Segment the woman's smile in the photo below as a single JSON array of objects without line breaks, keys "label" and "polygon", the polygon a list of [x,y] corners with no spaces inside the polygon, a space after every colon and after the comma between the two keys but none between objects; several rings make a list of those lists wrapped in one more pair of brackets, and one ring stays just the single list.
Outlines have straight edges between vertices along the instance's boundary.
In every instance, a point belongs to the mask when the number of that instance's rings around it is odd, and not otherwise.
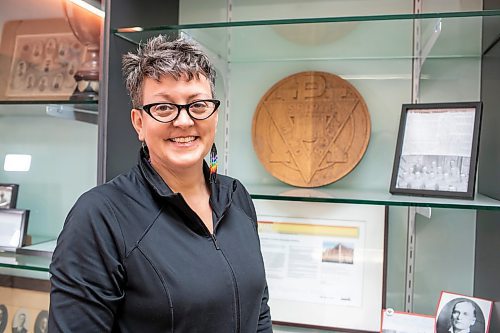
[{"label": "woman's smile", "polygon": [[178,143],[190,143],[196,140],[199,137],[191,136],[187,136],[185,137],[179,137],[169,138],[168,140]]}]

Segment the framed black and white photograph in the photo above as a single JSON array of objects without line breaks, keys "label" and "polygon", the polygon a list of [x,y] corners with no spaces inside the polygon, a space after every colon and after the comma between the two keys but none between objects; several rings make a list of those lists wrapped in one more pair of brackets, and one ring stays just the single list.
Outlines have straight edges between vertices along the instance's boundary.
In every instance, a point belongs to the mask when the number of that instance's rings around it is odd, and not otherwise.
[{"label": "framed black and white photograph", "polygon": [[482,106],[481,102],[462,102],[460,103],[421,104],[403,104],[402,110],[390,189],[391,194],[399,194],[430,196],[469,199],[474,199],[476,173]]},{"label": "framed black and white photograph", "polygon": [[29,316],[27,309],[23,308],[19,308],[21,309],[18,309],[13,318],[12,325],[12,332],[15,333],[19,332],[20,333],[27,333],[28,331],[29,323],[31,318]]},{"label": "framed black and white photograph", "polygon": [[335,330],[348,330],[352,332],[379,332],[381,318],[380,314],[385,302],[384,294],[386,210],[386,206],[299,202],[254,200],[258,218],[259,234],[270,296],[269,302],[273,312],[273,324],[280,325]]},{"label": "framed black and white photograph", "polygon": [[16,208],[18,191],[19,186],[16,184],[0,184],[0,209],[9,209]]},{"label": "framed black and white photograph", "polygon": [[8,318],[9,320],[8,310],[5,304],[0,304],[0,333],[4,333],[7,326]]},{"label": "framed black and white photograph", "polygon": [[480,333],[489,333],[489,325],[493,302],[489,300],[452,293],[444,291],[441,294],[436,313],[436,320],[435,333],[461,332]]},{"label": "framed black and white photograph", "polygon": [[14,250],[24,245],[25,236],[27,231],[29,215],[29,210],[5,209],[0,211],[0,249],[5,250]]},{"label": "framed black and white photograph", "polygon": [[38,313],[38,314],[35,321],[34,328],[34,333],[48,333],[48,312],[47,310],[43,310]]}]

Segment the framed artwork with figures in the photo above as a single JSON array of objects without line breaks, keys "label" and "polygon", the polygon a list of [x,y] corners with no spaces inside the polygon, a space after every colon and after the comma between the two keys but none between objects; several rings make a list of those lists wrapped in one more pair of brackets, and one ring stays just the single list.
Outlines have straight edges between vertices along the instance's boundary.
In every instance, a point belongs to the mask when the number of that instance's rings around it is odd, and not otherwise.
[{"label": "framed artwork with figures", "polygon": [[9,332],[44,333],[48,333],[48,318],[50,282],[46,280],[8,275],[0,275],[0,333]]},{"label": "framed artwork with figures", "polygon": [[26,20],[10,21],[4,24],[0,50],[2,56],[0,60],[0,69],[4,76],[0,86],[0,100],[68,100],[76,86],[74,75],[84,58],[86,49],[76,38],[65,19]]}]

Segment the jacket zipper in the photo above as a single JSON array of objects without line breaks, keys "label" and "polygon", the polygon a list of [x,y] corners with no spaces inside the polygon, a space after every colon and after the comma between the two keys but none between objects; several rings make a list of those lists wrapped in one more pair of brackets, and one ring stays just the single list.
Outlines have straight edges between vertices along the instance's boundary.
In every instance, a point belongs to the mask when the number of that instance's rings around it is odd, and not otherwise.
[{"label": "jacket zipper", "polygon": [[[216,250],[220,251],[221,254],[230,270],[233,282],[233,286],[235,306],[234,310],[236,322],[236,328],[235,333],[240,333],[240,320],[241,322],[240,313],[240,309],[239,294],[236,277],[233,269],[224,253],[220,248],[217,241],[215,234],[215,226],[219,225],[220,221],[224,218],[225,214],[223,213],[219,218],[214,225],[214,229],[212,233],[210,231],[197,214],[193,212],[196,217],[198,221],[202,226],[205,231],[211,238]],[[181,194],[180,196],[188,208],[189,207],[182,196]]]},{"label": "jacket zipper", "polygon": [[229,267],[233,281],[234,292],[235,304],[236,329],[235,333],[240,333],[240,320],[241,322],[240,315],[240,310],[239,293],[235,274],[231,265],[230,264],[223,251],[220,251],[226,262],[228,267]]},{"label": "jacket zipper", "polygon": [[240,320],[241,322],[240,313],[240,309],[239,294],[237,282],[235,274],[233,269],[227,258],[223,252],[218,245],[215,234],[215,226],[218,226],[221,220],[224,218],[225,214],[222,214],[216,222],[214,226],[214,230],[211,234],[207,227],[207,230],[210,234],[217,250],[219,250],[223,257],[226,263],[229,268],[233,282],[233,287],[235,303],[235,307],[234,312],[235,310],[236,328],[236,333],[240,333]]},{"label": "jacket zipper", "polygon": [[213,242],[216,249],[216,250],[220,250],[220,248],[217,242],[217,241],[216,237],[214,233],[212,233],[211,235],[210,233]]},{"label": "jacket zipper", "polygon": [[215,225],[219,225],[219,222],[223,219],[224,215],[223,213],[214,226],[214,232],[210,233],[208,229],[206,230],[210,235],[214,244],[216,249],[219,250],[229,268],[233,282],[235,306],[234,313],[235,311],[236,328],[235,332],[238,333],[240,332],[240,309],[239,294],[236,277],[233,269],[224,253],[220,248],[217,242],[215,231]]}]

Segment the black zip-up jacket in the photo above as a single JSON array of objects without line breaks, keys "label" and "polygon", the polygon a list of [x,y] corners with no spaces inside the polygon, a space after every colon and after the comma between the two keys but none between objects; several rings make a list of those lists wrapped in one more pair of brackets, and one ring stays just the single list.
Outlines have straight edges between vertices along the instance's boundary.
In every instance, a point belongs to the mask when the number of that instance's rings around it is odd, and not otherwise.
[{"label": "black zip-up jacket", "polygon": [[[52,286],[49,316],[49,332],[176,332],[239,333],[272,332],[266,280],[256,225],[256,214],[249,195],[240,182],[225,176],[218,175],[216,183],[211,184],[210,204],[213,210],[214,232],[210,233],[199,217],[190,208],[180,194],[173,193],[141,153],[138,165],[129,172],[89,191],[80,197],[68,215],[58,241],[50,268]],[[204,165],[205,176],[208,180],[208,166]]]}]

